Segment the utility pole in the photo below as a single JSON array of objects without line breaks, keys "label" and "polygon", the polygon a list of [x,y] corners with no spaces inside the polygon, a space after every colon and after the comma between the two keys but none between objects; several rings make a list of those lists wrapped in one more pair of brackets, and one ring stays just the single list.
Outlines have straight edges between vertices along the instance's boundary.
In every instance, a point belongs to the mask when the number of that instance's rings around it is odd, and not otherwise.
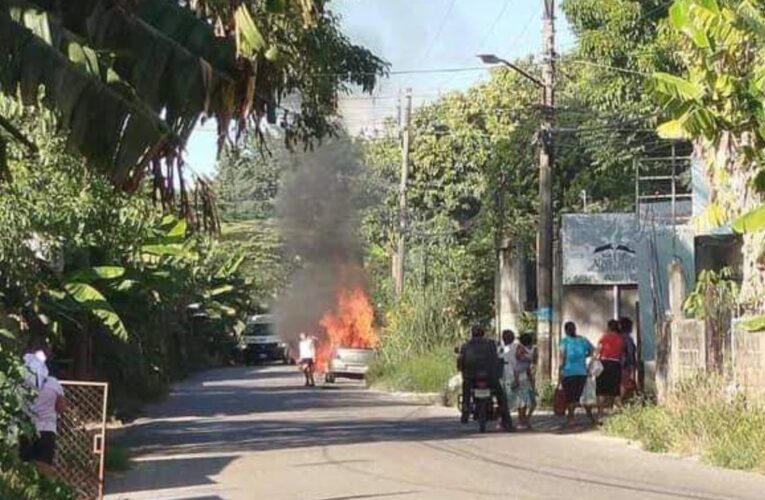
[{"label": "utility pole", "polygon": [[397,250],[394,262],[394,277],[395,289],[397,296],[401,296],[404,289],[404,279],[406,255],[405,239],[408,228],[407,219],[407,199],[406,194],[409,170],[410,136],[410,123],[412,102],[411,89],[407,89],[405,98],[406,102],[403,108],[403,116],[401,121],[402,133],[402,154],[401,173],[399,189],[398,236]]},{"label": "utility pole", "polygon": [[539,355],[538,376],[543,380],[551,380],[552,352],[552,340],[551,336],[553,309],[552,297],[553,285],[553,228],[552,169],[554,161],[553,154],[552,130],[554,125],[554,112],[555,98],[554,94],[555,76],[555,0],[543,0],[544,5],[543,22],[543,98],[542,121],[539,139],[541,143],[539,158],[539,190],[540,202],[537,244],[537,283],[538,299],[537,323]]}]

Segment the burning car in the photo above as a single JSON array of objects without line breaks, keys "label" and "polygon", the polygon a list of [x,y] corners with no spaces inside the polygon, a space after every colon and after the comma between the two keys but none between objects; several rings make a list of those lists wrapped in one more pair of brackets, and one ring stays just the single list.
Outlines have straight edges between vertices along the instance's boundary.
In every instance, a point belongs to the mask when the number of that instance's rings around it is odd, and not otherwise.
[{"label": "burning car", "polygon": [[335,306],[322,317],[319,324],[324,334],[317,350],[317,370],[324,374],[324,381],[331,384],[338,378],[349,378],[360,379],[364,378],[375,355],[375,349],[380,342],[374,327],[374,310],[367,294],[361,285],[343,288],[337,293]]},{"label": "burning car", "polygon": [[334,355],[330,360],[324,376],[325,382],[330,383],[334,383],[337,378],[364,379],[371,363],[374,359],[375,353],[374,349],[370,348],[346,348],[342,347],[336,349]]}]

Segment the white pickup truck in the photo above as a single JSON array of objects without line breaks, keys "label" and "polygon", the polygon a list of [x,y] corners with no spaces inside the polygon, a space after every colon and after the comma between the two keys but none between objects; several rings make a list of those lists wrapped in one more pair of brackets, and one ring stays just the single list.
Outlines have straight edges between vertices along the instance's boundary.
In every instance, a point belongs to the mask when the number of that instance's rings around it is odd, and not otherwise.
[{"label": "white pickup truck", "polygon": [[280,361],[286,364],[291,362],[288,345],[277,336],[274,330],[274,324],[272,316],[267,314],[253,316],[248,320],[240,341],[240,348],[242,352],[242,356],[245,363],[250,364],[267,361]]}]

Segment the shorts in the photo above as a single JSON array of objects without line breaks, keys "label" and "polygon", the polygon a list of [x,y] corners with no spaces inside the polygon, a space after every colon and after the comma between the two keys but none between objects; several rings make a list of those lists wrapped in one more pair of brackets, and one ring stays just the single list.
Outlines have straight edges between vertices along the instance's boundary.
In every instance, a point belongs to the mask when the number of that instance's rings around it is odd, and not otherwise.
[{"label": "shorts", "polygon": [[305,368],[313,368],[315,362],[314,359],[310,358],[301,358],[299,361],[299,365],[303,366]]},{"label": "shorts", "polygon": [[38,435],[30,437],[22,436],[19,443],[19,453],[21,460],[26,462],[33,461],[44,463],[52,466],[53,464],[56,446],[56,433],[48,431],[42,431]]},{"label": "shorts", "polygon": [[563,388],[566,395],[566,401],[569,405],[574,404],[578,404],[580,400],[587,378],[585,375],[575,375],[573,376],[568,376],[563,378],[562,383]]},{"label": "shorts", "polygon": [[620,390],[622,374],[622,369],[620,361],[610,360],[602,360],[603,367],[603,371],[597,379],[597,387],[596,391],[598,396],[615,397],[620,395]]}]

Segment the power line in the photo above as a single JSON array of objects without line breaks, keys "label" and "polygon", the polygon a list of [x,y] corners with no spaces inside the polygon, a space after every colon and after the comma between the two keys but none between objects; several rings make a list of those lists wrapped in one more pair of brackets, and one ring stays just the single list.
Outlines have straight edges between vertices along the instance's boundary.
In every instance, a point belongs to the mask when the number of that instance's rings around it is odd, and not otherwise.
[{"label": "power line", "polygon": [[635,70],[617,67],[605,64],[597,63],[581,59],[562,59],[558,59],[561,64],[570,63],[574,63],[592,66],[619,72],[647,77],[653,76],[651,74]]},{"label": "power line", "polygon": [[488,40],[493,33],[499,23],[502,19],[507,9],[511,5],[512,0],[506,0],[504,4],[501,8],[490,27],[484,35],[479,44],[477,48],[471,56],[471,57],[480,52],[484,45]]},{"label": "power line", "polygon": [[442,19],[438,28],[435,37],[431,41],[420,60],[421,63],[427,59],[441,34],[450,15],[456,3],[456,0],[451,0],[449,6],[446,11]]}]

